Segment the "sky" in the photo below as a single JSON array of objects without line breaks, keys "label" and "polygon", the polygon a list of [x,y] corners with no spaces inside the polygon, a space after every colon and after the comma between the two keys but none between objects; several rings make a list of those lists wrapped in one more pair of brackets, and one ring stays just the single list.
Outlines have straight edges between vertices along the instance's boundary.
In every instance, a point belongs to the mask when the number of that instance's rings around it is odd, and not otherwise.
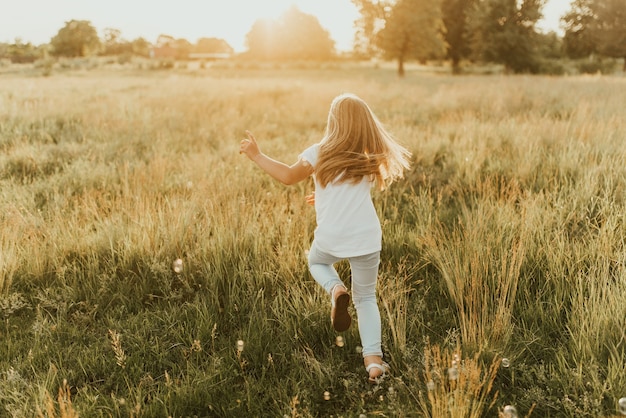
[{"label": "sky", "polygon": [[[350,50],[352,46],[354,21],[358,18],[358,11],[350,0],[180,0],[174,1],[147,0],[0,0],[0,42],[12,43],[19,40],[37,45],[49,42],[69,20],[89,20],[102,38],[105,28],[120,29],[122,38],[130,41],[142,37],[153,44],[161,33],[193,42],[204,37],[224,38],[238,53],[245,50],[245,36],[258,18],[277,18],[292,5],[297,6],[302,12],[316,16],[322,27],[328,30],[338,50]],[[544,20],[538,24],[543,31],[553,30],[559,32],[559,19],[569,8],[571,0],[547,0],[544,10]]]}]

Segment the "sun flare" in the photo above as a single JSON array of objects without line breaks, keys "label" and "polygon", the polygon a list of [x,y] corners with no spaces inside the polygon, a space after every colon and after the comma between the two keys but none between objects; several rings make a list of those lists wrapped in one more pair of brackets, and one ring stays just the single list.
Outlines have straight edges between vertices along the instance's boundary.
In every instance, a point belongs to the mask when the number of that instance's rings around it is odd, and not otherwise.
[{"label": "sun flare", "polygon": [[[358,16],[358,11],[350,0],[263,0],[259,1],[233,0],[226,2],[211,0],[201,2],[196,0],[180,0],[174,7],[171,2],[139,0],[130,3],[123,0],[111,0],[107,2],[76,2],[72,0],[60,0],[54,4],[41,0],[27,0],[17,3],[6,13],[0,14],[0,42],[12,42],[18,39],[36,44],[47,43],[70,20],[88,20],[101,33],[107,28],[119,29],[123,38],[131,40],[141,37],[153,43],[162,34],[195,42],[200,38],[212,37],[225,39],[236,51],[245,51],[245,37],[257,19],[276,19],[293,5],[305,13],[314,15],[325,29],[329,31],[338,48],[344,50],[351,49],[353,37],[353,25]],[[34,15],[31,10],[38,10]]]}]

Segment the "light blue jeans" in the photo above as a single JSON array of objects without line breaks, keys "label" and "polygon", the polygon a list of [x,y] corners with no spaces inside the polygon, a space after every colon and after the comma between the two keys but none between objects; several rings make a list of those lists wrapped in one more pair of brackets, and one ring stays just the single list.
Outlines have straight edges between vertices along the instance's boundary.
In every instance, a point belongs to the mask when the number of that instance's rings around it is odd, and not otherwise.
[{"label": "light blue jeans", "polygon": [[[357,314],[358,326],[363,349],[362,354],[366,356],[374,355],[383,357],[381,345],[381,319],[376,297],[376,289],[379,263],[380,259],[380,251],[369,254],[355,257],[346,257],[350,265],[352,280],[352,298]],[[321,251],[313,241],[308,258],[309,269],[312,276],[323,288],[329,294],[335,285],[340,284],[345,286],[333,265],[344,259]]]}]

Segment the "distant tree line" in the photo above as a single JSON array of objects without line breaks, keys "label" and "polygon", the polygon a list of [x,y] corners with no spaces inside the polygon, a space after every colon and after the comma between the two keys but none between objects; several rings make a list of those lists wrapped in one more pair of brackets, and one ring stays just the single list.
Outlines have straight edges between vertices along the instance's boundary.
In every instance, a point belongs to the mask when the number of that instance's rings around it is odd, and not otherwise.
[{"label": "distant tree line", "polygon": [[7,58],[16,63],[26,63],[50,56],[74,58],[92,56],[127,56],[152,57],[157,51],[171,51],[163,54],[168,58],[179,59],[187,59],[191,53],[225,53],[232,54],[234,49],[221,38],[200,38],[195,45],[184,39],[176,39],[168,35],[160,35],[154,45],[142,37],[132,41],[124,40],[120,30],[112,28],[105,28],[103,38],[99,37],[97,31],[89,21],[83,20],[71,20],[65,24],[51,40],[48,44],[36,46],[30,43],[24,43],[18,39],[12,44],[0,43],[0,58]]},{"label": "distant tree line", "polygon": [[535,73],[544,71],[548,61],[557,58],[608,57],[625,59],[624,71],[626,71],[626,0],[574,0],[570,11],[560,20],[566,33],[561,40],[555,33],[543,34],[535,26],[542,16],[541,10],[546,0],[352,0],[361,13],[356,25],[355,50],[366,57],[376,53],[398,62],[398,73],[402,76],[406,60],[449,59],[454,73],[460,72],[462,60],[503,64],[507,71]]},{"label": "distant tree line", "polygon": [[623,70],[626,71],[626,0],[575,0],[569,13],[565,15],[562,19],[567,29],[563,39],[565,50],[569,56],[578,58],[596,55],[617,58],[624,58]]},{"label": "distant tree line", "polygon": [[[366,59],[376,57],[397,62],[398,75],[402,76],[407,61],[449,60],[453,73],[461,72],[463,61],[502,64],[507,72],[520,73],[550,72],[553,63],[563,58],[587,59],[591,62],[608,58],[623,59],[626,72],[626,0],[574,0],[569,11],[561,20],[564,36],[540,32],[536,27],[546,0],[351,0],[360,13],[354,27],[355,31],[353,56]],[[179,59],[220,54],[233,55],[233,48],[220,38],[202,38],[195,43],[161,34],[154,45],[142,38],[129,41],[123,39],[119,30],[106,28],[102,40],[89,21],[71,20],[51,39],[49,44],[37,46],[17,40],[14,44],[0,44],[0,56],[16,62],[31,62],[44,56],[79,57],[94,55],[136,56]],[[335,42],[314,16],[306,14],[293,5],[277,19],[259,19],[252,26],[246,37],[247,50],[240,57],[258,60],[330,60],[336,58]]]}]

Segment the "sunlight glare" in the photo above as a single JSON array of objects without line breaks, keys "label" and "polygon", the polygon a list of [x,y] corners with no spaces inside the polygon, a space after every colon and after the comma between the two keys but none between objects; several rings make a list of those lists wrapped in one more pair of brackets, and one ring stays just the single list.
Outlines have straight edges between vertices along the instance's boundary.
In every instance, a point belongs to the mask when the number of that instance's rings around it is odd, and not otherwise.
[{"label": "sunlight glare", "polygon": [[[351,49],[354,33],[353,24],[358,15],[357,7],[349,0],[231,0],[227,2],[212,0],[200,1],[194,0],[181,0],[174,6],[171,2],[139,0],[129,3],[123,0],[110,0],[106,2],[76,2],[72,0],[59,0],[55,2],[40,0],[26,0],[16,3],[5,13],[0,14],[0,42],[13,42],[15,38],[38,44],[49,42],[68,20],[89,20],[101,35],[106,28],[119,29],[124,39],[131,40],[141,37],[154,43],[161,34],[167,35],[194,43],[201,38],[215,37],[224,39],[238,52],[246,50],[245,37],[257,19],[277,19],[293,5],[304,13],[314,15],[324,29],[329,31],[339,50]],[[32,10],[38,10],[34,16]]]}]

